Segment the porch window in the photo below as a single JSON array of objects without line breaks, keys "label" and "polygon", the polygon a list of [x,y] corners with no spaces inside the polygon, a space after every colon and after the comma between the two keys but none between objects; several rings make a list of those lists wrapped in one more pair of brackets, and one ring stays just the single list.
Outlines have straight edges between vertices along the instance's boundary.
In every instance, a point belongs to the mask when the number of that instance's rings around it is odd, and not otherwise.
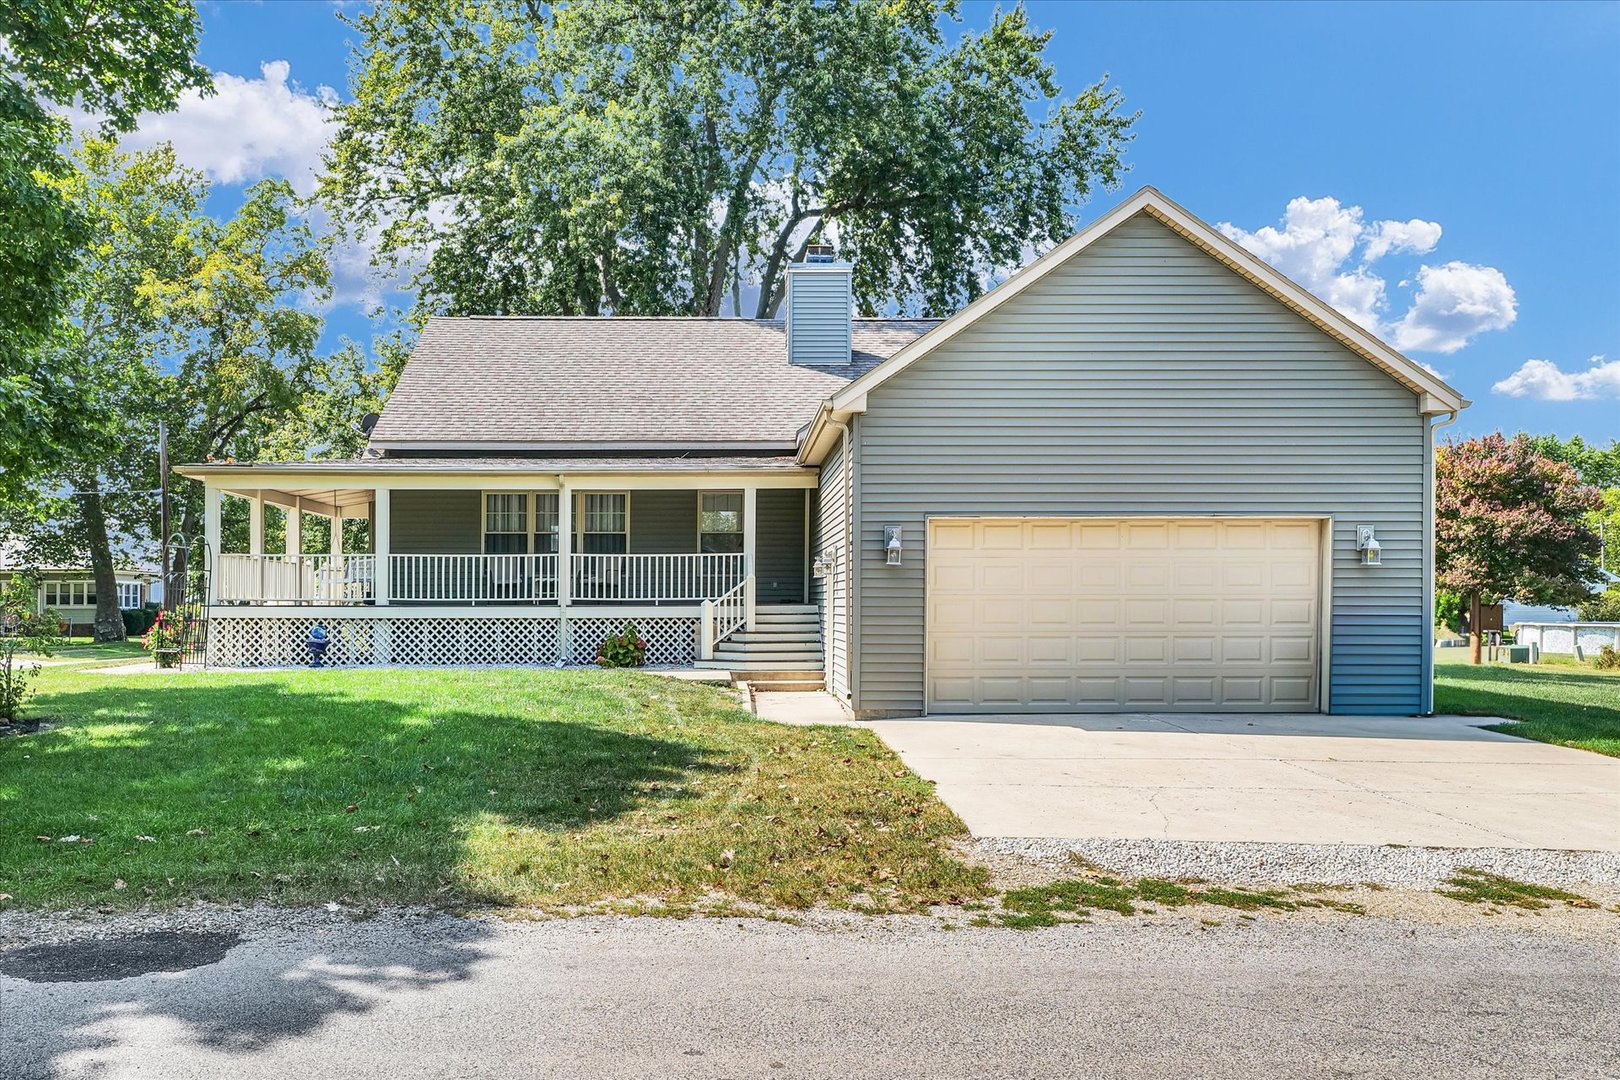
[{"label": "porch window", "polygon": [[484,554],[527,554],[529,537],[528,528],[528,496],[524,494],[487,494],[485,498],[484,537]]},{"label": "porch window", "polygon": [[583,511],[580,524],[581,553],[586,554],[623,554],[627,552],[628,499],[627,493],[589,493],[582,496]]},{"label": "porch window", "polygon": [[739,553],[744,550],[743,533],[743,497],[741,493],[730,492],[726,493],[701,493],[699,509],[700,551],[704,553]]},{"label": "porch window", "polygon": [[139,583],[131,582],[122,582],[117,585],[120,608],[126,610],[137,609],[141,607],[141,588]]},{"label": "porch window", "polygon": [[559,513],[558,494],[554,492],[542,492],[535,495],[535,517],[534,550],[537,554],[556,554],[559,549],[558,537]]}]

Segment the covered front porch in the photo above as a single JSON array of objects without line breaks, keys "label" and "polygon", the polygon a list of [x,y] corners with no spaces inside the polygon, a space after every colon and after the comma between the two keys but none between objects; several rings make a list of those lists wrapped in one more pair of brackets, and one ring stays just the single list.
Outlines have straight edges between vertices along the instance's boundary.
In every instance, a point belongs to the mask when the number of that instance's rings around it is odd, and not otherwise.
[{"label": "covered front porch", "polygon": [[[586,470],[559,470],[556,462],[507,463],[498,471],[423,459],[369,463],[345,473],[327,465],[194,467],[205,486],[205,528],[212,556],[211,617],[225,632],[255,618],[259,634],[297,639],[300,626],[346,627],[357,652],[374,652],[385,642],[420,639],[428,621],[451,619],[466,633],[504,640],[527,623],[561,660],[578,659],[569,623],[603,630],[633,619],[673,644],[661,652],[674,661],[709,658],[717,641],[752,624],[761,606],[802,605],[808,600],[811,559],[808,524],[816,474],[775,460],[739,466],[735,459],[668,459],[655,469],[597,460]],[[395,629],[404,619],[424,623],[413,630]],[[444,650],[423,646],[413,650],[420,657]],[[245,515],[247,528],[224,528]]]}]

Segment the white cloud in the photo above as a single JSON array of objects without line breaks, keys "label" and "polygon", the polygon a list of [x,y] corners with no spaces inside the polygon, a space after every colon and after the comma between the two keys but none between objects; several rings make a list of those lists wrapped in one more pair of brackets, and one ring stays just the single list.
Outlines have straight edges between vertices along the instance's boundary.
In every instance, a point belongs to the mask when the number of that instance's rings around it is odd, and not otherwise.
[{"label": "white cloud", "polygon": [[[1423,265],[1417,273],[1417,291],[1404,315],[1391,319],[1388,280],[1372,269],[1373,264],[1391,255],[1425,255],[1435,250],[1443,234],[1440,223],[1421,219],[1366,221],[1361,206],[1345,206],[1333,197],[1310,199],[1302,196],[1289,201],[1279,226],[1265,226],[1251,232],[1226,222],[1218,226],[1223,234],[1283,272],[1357,323],[1390,339],[1401,349],[1450,353],[1462,348],[1477,334],[1510,326],[1517,317],[1514,291],[1498,269],[1453,261],[1437,267]],[[1397,286],[1410,287],[1403,279]]]},{"label": "white cloud", "polygon": [[[336,129],[331,109],[340,100],[336,90],[323,85],[309,91],[293,80],[289,62],[277,59],[260,64],[260,77],[251,79],[223,72],[214,73],[214,96],[185,93],[174,112],[142,115],[137,130],[123,139],[126,147],[135,151],[169,141],[181,162],[202,171],[214,182],[243,185],[274,176],[287,179],[301,196],[313,193],[322,158]],[[426,252],[409,253],[398,268],[382,272],[371,265],[380,230],[373,229],[360,236],[337,236],[330,253],[332,295],[320,305],[323,309],[350,304],[371,315],[383,308],[387,294],[408,289],[410,275],[426,259]],[[319,234],[331,230],[329,215],[317,204],[308,209],[311,224]],[[95,118],[76,112],[72,119],[80,129],[93,126]],[[448,214],[430,215],[430,220],[441,221]]]},{"label": "white cloud", "polygon": [[1585,371],[1565,372],[1555,362],[1538,359],[1529,359],[1510,376],[1493,384],[1494,392],[1513,397],[1529,397],[1546,401],[1566,401],[1613,398],[1620,401],[1620,359],[1607,361],[1601,356],[1593,356]]},{"label": "white cloud", "polygon": [[309,92],[290,79],[290,64],[283,59],[262,63],[260,77],[254,80],[218,71],[214,75],[215,94],[207,98],[188,90],[171,113],[142,115],[137,130],[124,140],[130,149],[145,149],[165,140],[173,145],[180,161],[205,172],[212,180],[228,184],[249,183],[268,177],[286,177],[301,195],[313,191],[316,173],[335,126],[330,108],[339,101],[336,91],[324,85]]},{"label": "white cloud", "polygon": [[1406,222],[1387,220],[1376,222],[1364,231],[1364,260],[1369,263],[1377,260],[1390,253],[1428,254],[1437,246],[1442,234],[1440,223],[1413,219]]},{"label": "white cloud", "polygon": [[1407,313],[1391,327],[1394,344],[1401,349],[1450,353],[1462,348],[1477,334],[1510,326],[1516,320],[1516,295],[1504,275],[1494,268],[1453,261],[1437,267],[1423,265],[1418,272],[1418,290]]}]

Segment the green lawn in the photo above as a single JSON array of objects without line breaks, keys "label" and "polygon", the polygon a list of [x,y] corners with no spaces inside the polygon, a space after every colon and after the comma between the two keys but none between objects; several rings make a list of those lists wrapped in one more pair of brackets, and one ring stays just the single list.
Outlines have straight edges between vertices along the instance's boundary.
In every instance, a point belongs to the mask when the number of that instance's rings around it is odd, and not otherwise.
[{"label": "green lawn", "polygon": [[[1620,672],[1606,672],[1570,663],[1531,665],[1468,665],[1465,650],[1440,650],[1436,674],[1436,712],[1470,715],[1493,715],[1524,722],[1494,728],[1514,735],[1620,757]],[[1453,660],[1447,652],[1463,654]]]},{"label": "green lawn", "polygon": [[70,668],[46,670],[29,714],[62,718],[40,734],[0,738],[0,891],[29,907],[162,905],[186,900],[523,905],[551,909],[613,901],[677,910],[746,901],[785,908],[820,904],[898,911],[988,894],[987,875],[950,857],[944,840],[965,833],[957,819],[869,731],[844,728],[788,728],[757,721],[722,690],[643,674],[552,670],[358,671],[110,676]]},{"label": "green lawn", "polygon": [[88,637],[77,637],[66,640],[64,644],[53,650],[51,660],[125,660],[150,657],[138,640],[119,642],[96,643]]}]

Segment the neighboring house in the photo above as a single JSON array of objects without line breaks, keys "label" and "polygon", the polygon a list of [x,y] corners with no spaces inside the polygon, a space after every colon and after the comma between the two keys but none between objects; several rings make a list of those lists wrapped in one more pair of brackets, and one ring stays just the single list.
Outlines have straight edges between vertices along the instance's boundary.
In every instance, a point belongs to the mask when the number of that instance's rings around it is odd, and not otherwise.
[{"label": "neighboring house", "polygon": [[[92,630],[98,598],[92,570],[82,567],[43,567],[26,570],[37,582],[35,609],[39,613],[47,609],[55,610],[68,625],[70,634],[89,634]],[[161,592],[157,583],[159,575],[155,569],[124,567],[115,571],[119,610],[135,610],[155,601],[154,591]],[[0,568],[0,574],[8,578],[24,570]]]},{"label": "neighboring house", "polygon": [[[633,617],[656,662],[721,666],[757,679],[819,680],[859,715],[1047,711],[1312,711],[1413,714],[1431,710],[1432,432],[1467,404],[1457,392],[1154,190],[1145,189],[946,321],[851,318],[850,267],[826,260],[793,266],[784,322],[685,318],[449,318],[430,321],[360,461],[186,465],[207,488],[207,537],[217,552],[222,494],[250,498],[253,551],[215,557],[210,652],[216,665],[305,663],[305,636],[319,623],[339,664],[590,663],[603,636]],[[370,553],[292,558],[262,554],[265,504],[371,521]],[[1377,552],[1362,553],[1363,526],[1373,531]]]}]

